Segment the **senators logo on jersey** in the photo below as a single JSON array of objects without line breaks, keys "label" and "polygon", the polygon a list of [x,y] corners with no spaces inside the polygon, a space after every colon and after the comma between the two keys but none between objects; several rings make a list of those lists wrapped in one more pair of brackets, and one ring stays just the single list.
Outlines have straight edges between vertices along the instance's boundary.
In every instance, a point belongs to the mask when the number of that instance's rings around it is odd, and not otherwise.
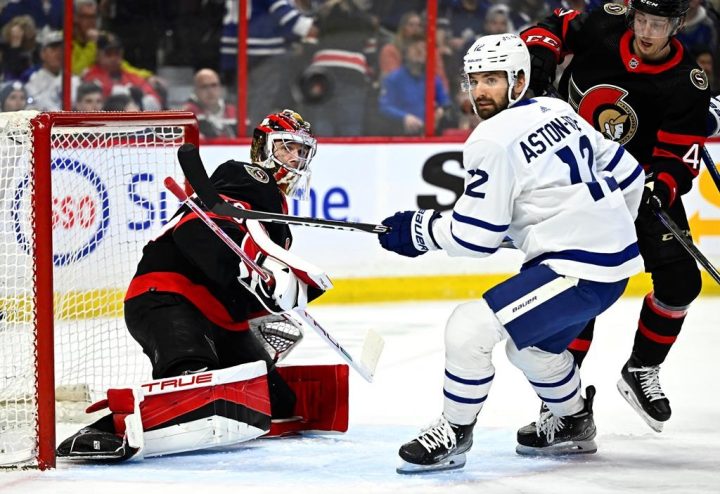
[{"label": "senators logo on jersey", "polygon": [[617,142],[622,145],[630,141],[636,132],[638,124],[637,114],[625,100],[628,92],[621,88],[611,85],[597,85],[582,93],[571,77],[569,84],[569,102],[581,117],[591,124],[607,138]]}]

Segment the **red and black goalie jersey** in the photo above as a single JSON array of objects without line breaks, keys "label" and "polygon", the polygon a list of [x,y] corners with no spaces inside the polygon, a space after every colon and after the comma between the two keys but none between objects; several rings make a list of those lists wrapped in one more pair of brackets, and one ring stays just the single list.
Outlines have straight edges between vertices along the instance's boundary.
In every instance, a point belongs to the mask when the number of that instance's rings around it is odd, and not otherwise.
[{"label": "red and black goalie jersey", "polygon": [[537,26],[524,31],[521,35],[529,47],[540,46],[553,50],[559,62],[568,54],[573,54],[572,60],[562,75],[559,89],[561,93],[582,117],[607,137],[620,143],[643,165],[647,172],[668,172],[676,182],[678,193],[683,194],[690,190],[693,178],[698,175],[701,158],[700,150],[705,141],[706,121],[710,95],[707,78],[680,42],[671,37],[671,53],[665,61],[656,64],[643,61],[632,52],[633,32],[627,28],[625,6],[610,3],[589,13],[559,9]]},{"label": "red and black goalie jersey", "polygon": [[[196,307],[211,321],[221,327],[231,330],[244,330],[248,328],[247,321],[249,315],[262,310],[255,297],[237,282],[240,259],[187,206],[183,206],[165,227],[160,236],[146,245],[135,275],[125,297],[125,301],[149,292],[169,292],[181,295]],[[219,194],[229,201],[241,203],[244,208],[283,214],[287,214],[287,204],[273,177],[262,168],[246,163],[235,161],[228,161],[219,166],[210,178]],[[207,213],[236,243],[252,254],[254,248],[246,243],[252,241],[244,227],[231,218]],[[264,225],[271,239],[277,244],[288,250],[292,240],[288,225],[269,223]]]}]

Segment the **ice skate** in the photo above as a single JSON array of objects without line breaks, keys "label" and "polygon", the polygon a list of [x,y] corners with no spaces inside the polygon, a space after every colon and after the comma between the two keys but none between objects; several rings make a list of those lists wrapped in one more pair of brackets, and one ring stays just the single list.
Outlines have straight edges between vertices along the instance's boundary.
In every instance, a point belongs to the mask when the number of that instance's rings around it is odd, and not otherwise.
[{"label": "ice skate", "polygon": [[596,433],[592,408],[595,391],[594,386],[588,386],[586,390],[585,406],[583,410],[573,415],[565,416],[556,416],[543,405],[538,421],[518,429],[516,453],[523,455],[548,456],[595,453],[598,449],[594,440]]},{"label": "ice skate", "polygon": [[93,427],[85,427],[73,435],[63,441],[57,448],[56,453],[58,457],[79,460],[120,461],[126,460],[132,457],[138,450],[129,447],[124,439],[113,433],[100,430]]},{"label": "ice skate", "polygon": [[475,423],[468,425],[455,425],[448,422],[442,415],[438,420],[425,429],[413,440],[403,445],[398,452],[403,461],[401,465],[397,467],[397,472],[401,474],[412,474],[457,469],[462,468],[466,462],[466,452],[472,447],[472,431]]},{"label": "ice skate", "polygon": [[625,364],[621,372],[621,378],[617,384],[618,390],[625,399],[654,431],[662,433],[664,422],[671,417],[671,410],[669,402],[662,390],[659,380],[659,365],[651,366],[643,366],[635,357],[631,356],[630,360]]}]

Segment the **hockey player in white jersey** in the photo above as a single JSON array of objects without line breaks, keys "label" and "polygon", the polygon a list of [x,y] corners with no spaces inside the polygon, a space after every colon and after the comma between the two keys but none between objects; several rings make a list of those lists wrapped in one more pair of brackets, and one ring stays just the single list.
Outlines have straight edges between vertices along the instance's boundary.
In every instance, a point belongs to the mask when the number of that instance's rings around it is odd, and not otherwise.
[{"label": "hockey player in white jersey", "polygon": [[383,221],[392,231],[379,236],[383,248],[410,257],[441,249],[451,256],[487,256],[497,251],[506,236],[526,255],[521,272],[487,291],[481,299],[459,305],[447,321],[445,337],[446,353],[443,415],[398,451],[403,462],[397,472],[411,473],[462,467],[472,443],[472,429],[493,382],[494,368],[491,359],[493,347],[505,339],[508,359],[521,370],[545,405],[531,440],[524,436],[516,451],[521,454],[555,454],[592,453],[596,451],[592,404],[595,388],[588,386],[583,399],[579,374],[567,346],[590,319],[603,312],[620,297],[630,276],[643,270],[633,223],[641,198],[645,175],[635,159],[619,145],[601,136],[563,101],[547,98],[522,99],[530,76],[529,52],[520,38],[511,34],[485,36],[475,42],[464,57],[464,84],[476,113],[483,119],[464,145],[465,191],[450,212],[427,210],[399,212]]}]

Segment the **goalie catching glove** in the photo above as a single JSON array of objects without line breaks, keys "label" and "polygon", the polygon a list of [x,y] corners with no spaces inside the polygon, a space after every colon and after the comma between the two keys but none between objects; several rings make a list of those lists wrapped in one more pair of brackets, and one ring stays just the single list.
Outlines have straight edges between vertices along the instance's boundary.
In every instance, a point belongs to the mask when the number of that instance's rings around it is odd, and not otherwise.
[{"label": "goalie catching glove", "polygon": [[258,264],[272,276],[274,283],[266,283],[257,272],[251,270],[241,261],[240,266],[240,273],[237,279],[239,283],[255,295],[264,307],[273,314],[280,314],[296,308],[303,308],[307,306],[308,299],[307,292],[307,284],[299,279],[287,265],[269,256],[261,255]]}]

